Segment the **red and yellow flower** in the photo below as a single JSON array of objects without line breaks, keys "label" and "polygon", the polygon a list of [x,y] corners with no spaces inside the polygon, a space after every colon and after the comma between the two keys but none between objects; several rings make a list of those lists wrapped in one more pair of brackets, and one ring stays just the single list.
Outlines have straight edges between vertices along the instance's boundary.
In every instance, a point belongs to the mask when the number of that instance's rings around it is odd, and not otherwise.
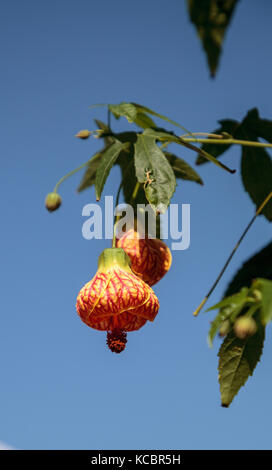
[{"label": "red and yellow flower", "polygon": [[131,262],[131,270],[144,281],[151,286],[158,282],[168,271],[170,269],[172,261],[172,256],[169,249],[165,243],[158,239],[150,239],[146,236],[145,238],[140,238],[140,235],[136,230],[130,229],[121,237],[117,241],[117,246],[124,249],[125,252],[129,255]]},{"label": "red and yellow flower", "polygon": [[99,257],[97,274],[80,290],[77,299],[76,309],[81,319],[89,326],[95,329],[100,330],[107,331],[107,343],[110,349],[114,352],[120,352],[125,348],[126,342],[126,332],[137,330],[143,326],[148,320],[153,321],[158,313],[159,305],[158,299],[152,289],[146,283],[133,273],[130,267],[130,261],[129,257],[122,248],[110,248],[104,250]]}]

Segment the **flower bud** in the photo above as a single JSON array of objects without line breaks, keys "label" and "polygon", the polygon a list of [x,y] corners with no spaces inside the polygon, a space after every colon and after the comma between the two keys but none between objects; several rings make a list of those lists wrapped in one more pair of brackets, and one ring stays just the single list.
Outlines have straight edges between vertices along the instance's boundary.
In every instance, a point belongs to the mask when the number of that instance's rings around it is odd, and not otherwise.
[{"label": "flower bud", "polygon": [[59,194],[54,192],[50,192],[46,197],[45,201],[45,205],[48,211],[51,212],[52,212],[58,209],[60,206],[62,202],[62,200]]},{"label": "flower bud", "polygon": [[219,336],[222,337],[226,336],[229,332],[230,330],[231,324],[229,320],[225,320],[222,324],[219,330]]},{"label": "flower bud", "polygon": [[75,136],[81,139],[86,139],[90,137],[91,133],[89,130],[82,130],[78,132]]},{"label": "flower bud", "polygon": [[242,316],[237,319],[234,324],[234,331],[236,336],[241,339],[245,339],[255,334],[257,330],[257,326],[255,321],[254,319],[250,317]]}]

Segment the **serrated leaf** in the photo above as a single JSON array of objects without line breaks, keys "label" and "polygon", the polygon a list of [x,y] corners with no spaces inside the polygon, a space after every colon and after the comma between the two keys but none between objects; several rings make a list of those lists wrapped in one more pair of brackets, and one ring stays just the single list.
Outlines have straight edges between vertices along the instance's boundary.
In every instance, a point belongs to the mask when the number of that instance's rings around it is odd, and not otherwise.
[{"label": "serrated leaf", "polygon": [[136,174],[138,181],[144,184],[146,197],[155,212],[163,213],[169,205],[172,196],[175,190],[176,182],[174,173],[168,161],[163,153],[157,145],[153,136],[143,134],[139,135],[135,144],[134,145],[135,150],[134,154]]},{"label": "serrated leaf", "polygon": [[[246,146],[242,148],[241,171],[241,175],[245,190],[249,193],[250,197],[257,207],[258,208],[272,190],[272,161],[269,154],[264,148],[250,147]],[[255,108],[250,110],[239,127],[239,135],[245,140],[257,141],[260,134],[264,135],[267,130],[267,122],[265,126],[265,132],[262,132],[262,121],[259,117],[258,110]],[[262,213],[269,221],[272,221],[272,202],[270,201],[263,210]],[[265,135],[267,139],[270,138],[269,135]]]},{"label": "serrated leaf", "polygon": [[84,174],[80,184],[77,190],[79,192],[80,192],[92,186],[95,182],[95,180],[96,172],[100,164],[103,152],[98,152],[98,153],[94,155],[88,164],[87,168]]},{"label": "serrated leaf", "polygon": [[[137,191],[135,191],[138,181],[136,176],[135,167],[132,160],[134,156],[132,149],[129,155],[125,152],[121,152],[117,160],[117,164],[120,166],[122,177],[122,189],[124,197],[125,202],[131,205],[136,213],[138,204],[144,205],[148,204],[143,186],[141,184]],[[156,217],[156,238],[160,239],[160,216],[154,213],[154,217]],[[150,222],[150,218],[151,214],[147,213],[145,219],[145,227],[147,227]]]},{"label": "serrated leaf", "polygon": [[103,151],[102,157],[98,168],[96,172],[95,182],[96,200],[100,200],[101,195],[106,181],[108,176],[111,169],[118,157],[121,151],[127,148],[127,144],[116,140],[116,141]]},{"label": "serrated leaf", "polygon": [[229,24],[238,0],[230,0],[226,1],[214,0],[187,0],[188,8],[191,20],[197,30],[198,35],[201,39],[202,45],[206,53],[211,76],[214,77],[217,69],[223,41],[226,30]]},{"label": "serrated leaf", "polygon": [[272,321],[272,281],[267,279],[257,279],[254,283],[253,287],[260,291],[262,296],[261,303],[261,320],[264,325],[265,325],[271,321]]},{"label": "serrated leaf", "polygon": [[202,180],[198,174],[187,162],[173,154],[168,152],[164,152],[165,155],[173,169],[176,178],[180,178],[186,180],[192,181],[197,183],[201,185],[203,185],[203,181]]},{"label": "serrated leaf", "polygon": [[[241,163],[241,175],[245,190],[248,192],[257,209],[272,190],[272,161],[269,155],[265,149],[261,148],[247,147],[243,147]],[[270,200],[263,210],[261,214],[265,216],[270,221],[272,221],[272,203]]]},{"label": "serrated leaf", "polygon": [[109,109],[117,119],[122,116],[126,118],[130,123],[135,121],[137,117],[137,108],[131,103],[122,102],[122,103],[116,105],[110,104],[108,106]]},{"label": "serrated leaf", "polygon": [[218,354],[219,358],[219,378],[222,406],[228,407],[239,390],[245,383],[249,376],[251,376],[259,360],[262,353],[265,334],[265,329],[262,325],[258,325],[258,330],[254,335],[244,340],[242,340],[236,337],[233,331],[228,334],[222,344]]},{"label": "serrated leaf", "polygon": [[251,136],[251,140],[255,140],[259,137],[264,139],[271,143],[272,141],[272,121],[264,119],[259,116],[259,112],[257,108],[252,108],[247,114],[240,125],[237,129],[238,137],[239,138],[245,139],[244,129],[247,135]]},{"label": "serrated leaf", "polygon": [[[226,119],[218,121],[221,126],[211,133],[216,134],[222,135],[222,133],[226,133],[234,137],[236,128],[239,124],[237,121],[229,119]],[[214,143],[215,144],[203,144],[201,148],[205,151],[209,152],[216,158],[218,158],[232,146],[230,145],[222,145]],[[208,162],[208,160],[201,155],[197,156],[196,165],[200,165]]]},{"label": "serrated leaf", "polygon": [[176,136],[174,133],[165,131],[164,129],[145,129],[144,134],[146,135],[153,136],[157,140],[163,141],[165,142],[176,143],[192,150],[200,154],[221,168],[231,173],[235,173],[236,170],[232,170],[212,156],[212,155],[205,151],[186,141],[180,137]]}]

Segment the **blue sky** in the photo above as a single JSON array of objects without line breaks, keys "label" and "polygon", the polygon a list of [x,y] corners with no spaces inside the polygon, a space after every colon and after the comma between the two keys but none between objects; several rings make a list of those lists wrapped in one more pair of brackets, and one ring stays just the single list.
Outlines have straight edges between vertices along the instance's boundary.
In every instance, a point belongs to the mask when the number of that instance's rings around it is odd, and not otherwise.
[{"label": "blue sky", "polygon": [[[95,200],[94,189],[78,195],[75,190],[81,178],[80,173],[64,183],[60,190],[64,205],[56,213],[50,214],[44,209],[44,198],[61,176],[89,158],[101,145],[96,140],[80,141],[73,136],[81,128],[95,128],[93,117],[105,119],[105,110],[89,110],[91,103],[130,101],[139,102],[167,115],[193,131],[212,131],[218,119],[229,118],[241,119],[251,107],[257,106],[262,117],[272,118],[270,93],[272,77],[270,46],[272,37],[270,20],[272,9],[270,2],[240,1],[228,32],[218,74],[215,80],[210,79],[204,55],[194,29],[188,20],[184,2],[155,0],[132,2],[121,0],[102,2],[61,0],[42,2],[12,0],[3,4],[1,10],[1,185],[1,317],[0,340],[1,374],[0,401],[0,440],[19,449],[254,449],[271,448],[271,371],[272,335],[269,327],[263,357],[254,374],[228,409],[221,409],[217,373],[217,353],[220,343],[217,339],[213,350],[208,347],[206,339],[212,313],[193,318],[192,313],[211,285],[240,234],[252,216],[254,208],[242,186],[239,173],[239,148],[231,149],[223,161],[238,170],[233,176],[212,165],[201,166],[198,170],[205,183],[204,187],[181,181],[174,195],[173,203],[191,203],[191,245],[188,251],[174,252],[172,269],[154,289],[159,298],[161,307],[155,322],[130,335],[126,352],[117,357],[105,348],[105,335],[85,326],[76,315],[75,304],[78,291],[95,273],[99,254],[110,242],[102,240],[85,241],[81,234],[83,205]],[[231,278],[243,261],[271,240],[271,228],[262,216],[251,229],[209,302],[209,306],[219,300]],[[115,167],[106,185],[104,195],[116,193],[119,172]],[[194,155],[175,148],[178,154],[193,162]],[[123,120],[114,129],[125,129],[129,125]]]}]

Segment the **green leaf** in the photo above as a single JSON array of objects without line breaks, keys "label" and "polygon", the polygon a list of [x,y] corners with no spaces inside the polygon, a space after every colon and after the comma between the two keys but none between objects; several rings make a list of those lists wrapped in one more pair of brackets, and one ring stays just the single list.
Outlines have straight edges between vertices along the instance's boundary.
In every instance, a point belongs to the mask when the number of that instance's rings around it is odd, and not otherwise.
[{"label": "green leaf", "polygon": [[229,296],[235,293],[245,286],[250,287],[253,279],[260,278],[264,278],[272,280],[272,242],[267,245],[260,251],[256,254],[247,260],[237,272],[226,290],[224,296]]},{"label": "green leaf", "polygon": [[172,196],[175,190],[176,182],[174,173],[168,161],[163,153],[157,145],[153,136],[142,134],[139,135],[135,144],[134,143],[135,152],[134,156],[135,162],[136,175],[139,182],[144,184],[146,197],[155,212],[164,213],[169,204]]},{"label": "green leaf", "polygon": [[[116,163],[120,166],[122,177],[122,189],[124,197],[126,203],[131,205],[136,213],[138,204],[142,204],[147,205],[148,203],[143,186],[142,184],[135,193],[136,184],[137,185],[139,184],[136,176],[135,165],[133,164],[133,160],[134,154],[131,148],[130,154],[124,153],[126,152],[121,152],[118,158]],[[154,213],[154,217],[156,217],[156,238],[160,238],[161,234],[160,220],[160,216]],[[150,221],[150,214],[146,214],[145,223],[147,228]]]},{"label": "green leaf", "polygon": [[[272,190],[272,161],[269,155],[265,149],[261,148],[247,147],[243,147],[241,163],[241,175],[245,190],[248,192],[257,209]],[[272,221],[272,201],[270,201],[263,210],[261,214],[265,216],[270,221]]]},{"label": "green leaf", "polygon": [[117,119],[122,116],[126,118],[130,123],[135,121],[137,117],[137,108],[131,103],[127,103],[123,102],[121,103],[116,105],[110,104],[108,106],[109,109]]},{"label": "green leaf", "polygon": [[80,192],[92,186],[95,182],[95,178],[97,169],[100,165],[103,152],[99,152],[93,156],[89,163],[78,188],[77,191]]},{"label": "green leaf", "polygon": [[100,200],[101,195],[106,181],[110,171],[113,165],[117,159],[121,151],[127,148],[127,143],[122,143],[117,140],[103,151],[102,157],[98,168],[96,173],[95,182],[96,200]]},{"label": "green leaf", "polygon": [[[226,119],[218,121],[222,126],[211,133],[213,134],[217,134],[221,135],[222,133],[226,133],[234,137],[236,128],[239,124],[237,121],[229,119]],[[203,144],[201,148],[205,151],[211,153],[215,158],[219,157],[231,147],[231,145],[222,145],[214,143],[215,144]],[[201,155],[199,155],[196,161],[197,166],[208,162],[208,160]]]},{"label": "green leaf", "polygon": [[176,178],[180,178],[184,180],[187,180],[195,182],[201,185],[203,185],[203,181],[202,180],[198,174],[187,162],[173,154],[168,152],[164,152],[165,155],[173,169]]},{"label": "green leaf", "polygon": [[145,128],[149,128],[156,127],[156,126],[153,120],[148,116],[145,113],[137,112],[137,116],[135,120],[134,121],[136,125],[145,129]]},{"label": "green leaf", "polygon": [[[242,147],[241,174],[245,190],[248,192],[257,209],[272,190],[272,161],[268,153],[264,148],[248,147]],[[246,140],[258,141],[258,137],[266,137],[267,140],[272,138],[269,133],[270,124],[272,127],[272,122],[260,119],[259,116],[258,110],[255,108],[249,111],[237,130],[238,135],[243,139]],[[269,221],[272,221],[272,202],[270,201],[265,207],[262,213]]]},{"label": "green leaf", "polygon": [[148,204],[143,187],[143,186],[140,187],[134,200],[132,200],[132,196],[134,192],[136,185],[138,181],[136,175],[134,161],[133,163],[134,153],[132,146],[130,153],[121,152],[117,160],[117,164],[120,166],[122,178],[122,188],[124,199],[126,203],[132,205],[135,210],[138,204]]},{"label": "green leaf", "polygon": [[258,279],[253,283],[253,288],[256,289],[261,292],[262,297],[261,302],[261,320],[264,325],[265,325],[271,321],[272,321],[272,282],[271,280],[263,279]]},{"label": "green leaf", "polygon": [[214,0],[187,0],[188,8],[191,20],[196,28],[206,54],[211,75],[214,78],[218,65],[225,33],[229,24],[238,0],[230,0],[226,1]]},{"label": "green leaf", "polygon": [[[272,189],[272,161],[268,153],[264,148],[250,147],[242,147],[241,171],[242,179],[245,189],[249,194],[252,200],[258,208]],[[263,138],[270,142],[272,139],[271,129],[272,131],[272,122],[265,119],[261,119],[257,108],[252,108],[247,114],[236,130],[236,136],[241,139],[254,141],[258,141],[259,137]],[[269,221],[272,221],[272,202],[270,201],[265,207],[262,213]]]},{"label": "green leaf", "polygon": [[[167,117],[147,107],[136,103],[132,103],[136,108],[139,114],[144,113],[150,114],[159,118],[171,124],[180,128],[186,132],[187,133],[192,134],[187,129],[175,121],[174,121]],[[156,127],[154,126],[148,126],[151,127]]]},{"label": "green leaf", "polygon": [[219,330],[224,321],[228,319],[232,310],[231,307],[225,307],[224,309],[220,310],[220,311],[215,318],[211,323],[210,329],[208,335],[208,343],[210,347],[212,347],[213,341],[215,336]]},{"label": "green leaf", "polygon": [[242,340],[236,337],[233,331],[228,334],[222,344],[218,354],[219,358],[219,378],[222,406],[228,407],[239,390],[245,383],[249,376],[251,376],[259,360],[262,353],[265,334],[265,329],[262,325],[258,325],[258,330],[254,335],[244,340]]},{"label": "green leaf", "polygon": [[259,137],[264,139],[271,143],[272,141],[272,121],[266,119],[260,118],[258,108],[253,108],[249,110],[246,116],[242,122],[237,130],[238,138],[245,138],[244,131],[247,135],[251,136],[251,140],[255,140]]},{"label": "green leaf", "polygon": [[134,144],[136,142],[137,138],[137,133],[135,132],[123,132],[121,133],[113,134],[113,139],[116,139],[123,143],[127,143],[126,142]]},{"label": "green leaf", "polygon": [[164,129],[145,129],[144,134],[146,135],[153,136],[157,140],[166,142],[175,143],[182,145],[200,154],[212,162],[216,165],[222,168],[231,173],[235,173],[236,170],[232,170],[230,169],[204,150],[200,149],[192,144],[177,136],[174,133],[165,131]]},{"label": "green leaf", "polygon": [[247,287],[243,287],[240,292],[239,292],[228,297],[224,297],[224,299],[218,303],[206,310],[206,312],[217,309],[228,307],[234,308],[243,303],[246,301],[249,289]]},{"label": "green leaf", "polygon": [[234,321],[235,319],[240,313],[245,306],[247,302],[248,298],[247,299],[249,289],[245,287],[241,289],[241,291],[231,296],[225,298],[220,302],[206,310],[207,312],[216,309],[221,309],[211,324],[211,326],[208,335],[208,340],[210,347],[217,332],[221,326],[223,322],[227,319]]},{"label": "green leaf", "polygon": [[[100,164],[101,159],[104,151],[108,146],[114,142],[114,138],[110,136],[103,136],[103,133],[100,138],[104,138],[105,147],[100,152],[96,153],[90,161],[87,167],[77,191],[80,192],[92,186],[95,182],[96,172]],[[111,130],[106,124],[99,120],[95,118],[95,122],[98,127],[103,130],[105,134],[111,134]]]}]

